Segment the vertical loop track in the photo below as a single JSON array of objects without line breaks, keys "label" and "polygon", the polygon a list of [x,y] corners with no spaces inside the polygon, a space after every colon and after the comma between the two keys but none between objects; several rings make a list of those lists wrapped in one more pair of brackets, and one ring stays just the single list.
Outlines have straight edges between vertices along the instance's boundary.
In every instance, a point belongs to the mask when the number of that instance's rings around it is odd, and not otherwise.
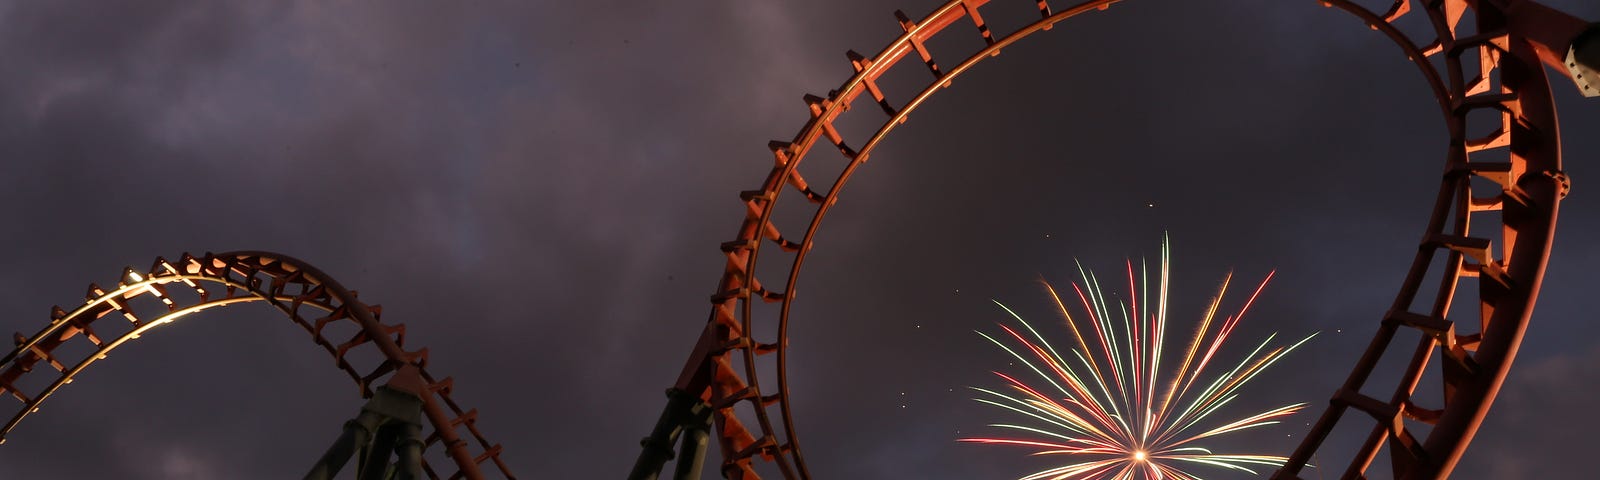
[{"label": "vertical loop track", "polygon": [[[1396,478],[1439,478],[1450,473],[1495,396],[1520,343],[1546,264],[1558,206],[1568,187],[1560,159],[1558,127],[1540,57],[1567,47],[1542,38],[1526,39],[1528,21],[1507,23],[1508,8],[1550,16],[1567,32],[1575,20],[1527,0],[1398,0],[1381,14],[1346,0],[1322,0],[1322,5],[1347,11],[1390,38],[1420,70],[1438,104],[1450,136],[1438,197],[1418,244],[1416,259],[1371,345],[1310,434],[1276,478],[1294,479],[1347,409],[1356,408],[1377,422],[1344,478],[1361,478],[1379,450],[1388,445]],[[845,184],[887,134],[907,120],[909,113],[980,61],[998,55],[1004,47],[1080,14],[1107,9],[1120,0],[1088,0],[1059,9],[1046,0],[1035,0],[1039,18],[1011,33],[994,32],[979,13],[989,0],[950,0],[919,20],[895,12],[903,33],[874,56],[846,52],[855,74],[826,96],[804,96],[810,119],[792,139],[769,142],[775,165],[759,188],[739,193],[746,212],[736,237],[720,246],[727,260],[707,322],[674,388],[698,396],[713,409],[714,431],[723,453],[722,474],[733,479],[759,479],[758,465],[785,478],[810,478],[794,425],[787,379],[787,330],[800,272],[820,226]],[[1386,402],[1359,393],[1399,329],[1416,329],[1423,333],[1393,395]],[[928,83],[904,105],[891,102],[877,81],[895,66],[928,70]],[[819,143],[832,146],[846,166],[825,188],[802,175],[801,164]],[[877,130],[866,139],[846,139],[833,124],[866,94],[880,108],[856,111],[858,115],[884,115]],[[1443,405],[1421,405],[1411,400],[1434,353],[1441,357]],[[787,192],[797,193],[809,206],[810,220],[786,219],[785,225],[805,225],[802,231],[780,231],[774,217],[778,200]],[[977,35],[985,44],[980,50],[952,57],[927,45],[935,35]],[[1462,283],[1476,284],[1476,296],[1477,318],[1463,324],[1450,310]],[[1436,39],[1419,45],[1393,24],[1406,15],[1424,15]],[[1467,115],[1481,112],[1498,115],[1500,129],[1480,138],[1468,135]],[[757,279],[758,258],[788,259],[789,270]],[[1429,268],[1442,273],[1435,296],[1416,301]],[[776,319],[755,316],[752,302],[780,303]],[[760,375],[761,357],[775,354],[775,376]],[[1467,12],[1474,13],[1477,33],[1459,34]],[[1474,196],[1474,179],[1496,191],[1483,197]],[[1415,424],[1428,424],[1427,435],[1419,438]],[[776,336],[759,338],[755,332],[775,332]],[[1442,56],[1443,70],[1433,61]]]}]

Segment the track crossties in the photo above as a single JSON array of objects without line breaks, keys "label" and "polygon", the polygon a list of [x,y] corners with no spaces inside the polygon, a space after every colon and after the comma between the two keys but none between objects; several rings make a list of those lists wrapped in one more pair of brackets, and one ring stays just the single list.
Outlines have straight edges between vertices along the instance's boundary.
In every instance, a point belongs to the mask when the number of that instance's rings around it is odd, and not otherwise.
[{"label": "track crossties", "polygon": [[[159,257],[147,271],[125,268],[116,286],[89,285],[83,303],[71,309],[52,307],[49,323],[35,335],[14,335],[15,349],[0,360],[0,394],[15,401],[9,406],[15,412],[0,432],[0,440],[52,395],[97,361],[106,360],[112,351],[161,326],[208,309],[244,303],[265,302],[286,315],[332,357],[336,368],[346,373],[359,387],[363,399],[369,396],[402,366],[415,366],[426,385],[423,412],[433,428],[424,447],[442,446],[454,465],[422,465],[430,478],[484,478],[480,466],[487,462],[507,478],[514,478],[499,457],[501,446],[489,443],[476,426],[477,410],[464,410],[450,397],[452,378],[436,379],[426,371],[428,349],[405,350],[405,325],[381,323],[381,307],[360,302],[356,295],[310,265],[290,257],[262,252],[232,252],[195,257],[185,253],[175,262]],[[24,376],[46,376],[43,389],[28,390],[16,387]],[[361,364],[355,358],[380,358],[375,364]],[[348,337],[330,337],[333,331],[355,332]],[[87,352],[68,356],[67,351]]]},{"label": "track crossties", "polygon": [[[1559,153],[1559,128],[1541,60],[1557,50],[1564,54],[1586,24],[1527,0],[1395,0],[1380,12],[1348,0],[1321,0],[1322,5],[1344,10],[1395,42],[1428,83],[1449,133],[1436,203],[1419,239],[1417,255],[1391,309],[1381,316],[1378,334],[1307,438],[1275,478],[1295,479],[1347,410],[1355,409],[1373,422],[1371,433],[1345,471],[1345,478],[1361,478],[1386,445],[1395,478],[1438,478],[1449,474],[1490,406],[1521,340],[1546,265],[1559,202],[1568,188]],[[706,325],[672,391],[697,396],[712,412],[712,431],[722,451],[721,473],[731,479],[756,479],[764,471],[788,478],[810,478],[791,413],[787,380],[787,330],[800,272],[822,220],[837,203],[839,192],[880,142],[916,108],[978,62],[999,54],[1004,47],[1073,17],[1113,6],[1118,0],[1071,3],[1034,0],[1039,17],[1011,33],[995,31],[981,15],[988,0],[950,0],[920,19],[895,12],[902,33],[876,54],[845,53],[855,73],[826,95],[805,95],[797,109],[810,115],[792,138],[769,142],[773,168],[758,188],[738,193],[745,212],[736,236],[720,246],[727,259]],[[1381,399],[1361,392],[1397,333],[1404,329],[1421,332],[1392,395]],[[902,104],[878,81],[895,66],[926,71],[924,86]],[[846,114],[876,116],[879,127],[866,138],[849,138],[834,125]],[[984,42],[975,52],[935,51],[928,40],[943,35],[972,35]],[[1436,352],[1442,384],[1436,387],[1443,404],[1425,405],[1416,393]],[[1418,22],[1431,38],[1419,43],[1399,23]],[[786,192],[796,194],[802,202],[779,211],[778,204]],[[825,164],[814,167],[804,162],[820,145]],[[1461,302],[1455,301],[1463,285],[1477,284]],[[788,265],[774,273],[757,265]],[[658,448],[677,433],[650,443]],[[876,106],[851,110],[865,101]],[[1453,302],[1470,307],[1452,310]]]}]

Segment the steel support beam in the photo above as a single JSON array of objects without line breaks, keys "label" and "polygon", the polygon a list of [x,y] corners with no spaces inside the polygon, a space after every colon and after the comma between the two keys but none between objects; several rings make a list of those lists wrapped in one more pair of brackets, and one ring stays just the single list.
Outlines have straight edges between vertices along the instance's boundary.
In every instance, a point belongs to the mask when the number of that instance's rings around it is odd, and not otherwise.
[{"label": "steel support beam", "polygon": [[702,471],[709,442],[709,432],[712,425],[710,411],[703,402],[691,413],[695,417],[685,425],[685,430],[682,436],[678,458],[675,468],[674,480],[700,480]]},{"label": "steel support beam", "polygon": [[699,480],[709,436],[711,408],[696,395],[677,389],[669,389],[667,393],[668,401],[651,434],[640,441],[643,448],[629,476],[628,480],[656,480],[667,461],[675,459],[672,446],[682,438],[682,444],[675,470],[674,478],[678,480]]},{"label": "steel support beam", "polygon": [[[407,377],[416,374],[414,369],[402,369],[389,384],[378,387],[356,418],[346,422],[341,435],[305,476],[304,480],[332,480],[353,456],[359,457],[356,477],[360,480],[418,480],[423,478],[421,452],[423,445],[421,431],[424,399],[405,388],[413,379]],[[399,464],[390,464],[391,455],[399,455]]]},{"label": "steel support beam", "polygon": [[355,453],[360,445],[368,444],[375,432],[375,428],[381,419],[364,409],[360,416],[355,419],[345,422],[342,434],[324,454],[304,477],[305,480],[330,480],[335,477],[345,464]]}]

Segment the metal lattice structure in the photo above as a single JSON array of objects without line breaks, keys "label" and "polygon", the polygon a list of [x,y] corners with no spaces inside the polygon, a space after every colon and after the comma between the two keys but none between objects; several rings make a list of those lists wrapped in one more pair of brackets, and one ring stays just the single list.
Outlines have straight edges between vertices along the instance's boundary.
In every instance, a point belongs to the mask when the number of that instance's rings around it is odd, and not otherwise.
[{"label": "metal lattice structure", "polygon": [[[15,335],[16,348],[0,360],[0,394],[17,401],[9,406],[15,412],[0,432],[0,443],[19,423],[76,376],[117,349],[163,325],[207,309],[264,301],[311,335],[312,341],[333,356],[336,367],[350,376],[365,399],[403,370],[417,387],[411,392],[422,398],[421,412],[432,429],[423,445],[443,448],[454,465],[421,465],[428,478],[484,478],[482,464],[492,461],[492,468],[508,478],[514,478],[499,457],[501,446],[489,443],[476,426],[477,410],[463,410],[450,396],[452,378],[437,379],[426,371],[428,349],[405,350],[405,325],[381,323],[381,306],[362,303],[355,294],[312,266],[287,256],[261,252],[231,252],[195,257],[185,253],[175,263],[158,257],[150,269],[142,274],[129,266],[113,289],[90,284],[83,304],[69,310],[53,306],[49,323],[33,336]],[[49,383],[40,390],[27,391],[16,387],[25,376],[44,376]],[[328,338],[334,331],[354,331],[348,339]],[[378,358],[375,364],[360,364],[358,357]],[[64,356],[69,349],[88,352],[77,356]],[[84,344],[64,349],[69,342]]]},{"label": "metal lattice structure", "polygon": [[[1600,51],[1593,26],[1529,0],[1396,0],[1382,13],[1348,0],[1321,0],[1322,5],[1349,12],[1396,43],[1428,83],[1449,133],[1441,184],[1414,261],[1390,310],[1384,314],[1375,338],[1311,432],[1274,479],[1295,479],[1349,409],[1365,414],[1377,423],[1342,478],[1359,479],[1386,445],[1396,479],[1445,478],[1462,455],[1505,378],[1527,324],[1547,262],[1559,203],[1570,187],[1561,167],[1559,130],[1543,63],[1567,73],[1588,96],[1600,94],[1594,73]],[[962,73],[1015,42],[1082,14],[1106,9],[1120,0],[1091,0],[1058,10],[1044,0],[1035,0],[1040,18],[1010,33],[993,32],[980,13],[988,0],[950,0],[918,21],[896,11],[903,33],[873,57],[847,52],[856,73],[825,97],[806,95],[811,118],[793,139],[769,143],[775,165],[759,188],[740,192],[746,211],[736,237],[720,246],[728,259],[712,303],[711,315],[670,393],[670,401],[629,478],[655,479],[682,435],[676,478],[698,478],[706,436],[715,437],[722,452],[722,476],[739,480],[760,479],[762,469],[792,479],[811,478],[795,428],[787,379],[787,331],[798,278],[820,225],[855,170],[908,114]],[[1402,329],[1422,332],[1392,396],[1382,400],[1360,393],[1385,352]],[[906,104],[891,104],[878,82],[889,70],[914,55],[932,77]],[[884,118],[868,139],[845,139],[834,124],[866,95],[879,105]],[[820,143],[849,162],[825,189],[802,174],[800,166]],[[985,46],[952,64],[941,64],[927,45],[936,35],[981,36]],[[802,231],[780,231],[775,220],[777,201],[787,192],[798,193],[812,216]],[[1421,378],[1438,352],[1443,405],[1415,403]],[[1422,16],[1433,38],[1419,43],[1396,25],[1407,16]],[[1482,136],[1470,132],[1468,117],[1496,117],[1498,127]],[[769,265],[775,255],[789,269],[757,277],[758,258]],[[752,302],[778,303],[776,318],[755,315]],[[760,376],[759,359],[775,354],[775,375]],[[1441,280],[1431,296],[1420,293],[1431,269]],[[1462,291],[1477,312],[1451,309]],[[777,332],[759,339],[754,332]]]}]

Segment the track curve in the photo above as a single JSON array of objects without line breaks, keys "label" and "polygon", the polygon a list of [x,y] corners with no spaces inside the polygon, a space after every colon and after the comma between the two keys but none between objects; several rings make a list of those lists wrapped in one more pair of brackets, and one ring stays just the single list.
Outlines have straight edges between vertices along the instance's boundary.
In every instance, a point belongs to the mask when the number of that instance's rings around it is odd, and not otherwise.
[{"label": "track curve", "polygon": [[[264,302],[277,309],[312,336],[312,340],[332,356],[337,368],[349,375],[366,398],[402,365],[416,368],[427,385],[423,413],[433,428],[424,446],[443,445],[455,468],[438,471],[424,461],[424,471],[432,478],[484,478],[480,464],[489,461],[505,478],[514,478],[499,457],[501,446],[489,443],[476,427],[477,410],[464,410],[449,397],[452,379],[436,379],[426,371],[428,349],[404,350],[405,325],[381,323],[381,307],[360,302],[356,294],[311,265],[290,257],[266,252],[240,251],[194,257],[184,253],[176,263],[160,257],[144,274],[126,267],[116,287],[108,289],[90,283],[83,304],[69,310],[53,306],[50,323],[33,336],[15,335],[16,348],[0,360],[0,395],[17,400],[16,412],[0,431],[0,444],[8,433],[60,388],[72,382],[74,377],[115,350],[158,327],[208,309],[245,303]],[[27,375],[47,375],[48,384],[37,391],[24,391],[16,386]],[[353,350],[382,360],[375,365],[357,366],[350,354]],[[354,332],[349,338],[335,343],[326,336],[336,330]],[[115,312],[127,323],[100,321]],[[64,358],[68,350],[88,350],[86,354]],[[475,440],[475,445],[462,437],[462,429]],[[60,348],[78,338],[73,348]],[[315,312],[315,316],[303,316],[303,312]],[[52,368],[36,369],[42,363]]]},{"label": "track curve", "polygon": [[[1319,3],[1349,12],[1395,42],[1421,72],[1439,106],[1449,134],[1442,183],[1414,261],[1391,309],[1385,313],[1375,338],[1308,437],[1274,478],[1296,478],[1347,409],[1354,408],[1375,418],[1377,424],[1344,475],[1360,479],[1387,443],[1395,478],[1442,478],[1453,469],[1493,400],[1521,341],[1547,262],[1559,203],[1570,186],[1561,168],[1559,128],[1538,49],[1551,47],[1531,42],[1508,28],[1504,10],[1511,1],[1487,0],[1396,1],[1382,14],[1348,0],[1324,0]],[[805,95],[811,118],[791,140],[769,142],[775,165],[759,189],[739,193],[747,211],[735,239],[720,245],[727,258],[709,319],[673,389],[700,397],[712,410],[713,430],[723,454],[722,474],[732,479],[760,479],[756,464],[767,464],[784,478],[811,478],[794,427],[787,377],[787,330],[800,272],[821,223],[856,169],[865,162],[875,147],[918,106],[980,61],[998,55],[1003,47],[1081,14],[1106,9],[1122,0],[1090,0],[1056,12],[1046,0],[1036,0],[1040,18],[1003,36],[991,30],[978,11],[988,0],[950,0],[917,22],[895,11],[904,33],[873,57],[847,52],[856,73],[825,97]],[[1391,399],[1383,402],[1360,392],[1401,328],[1421,331],[1421,338]],[[931,81],[905,105],[891,105],[876,80],[913,53],[931,74]],[[925,43],[955,24],[970,24],[986,45],[943,70]],[[864,94],[873,98],[887,118],[856,148],[833,125]],[[825,191],[817,191],[800,172],[800,164],[823,139],[849,162]],[[774,221],[777,201],[790,188],[810,204],[812,216],[799,236],[784,235]],[[1444,404],[1429,409],[1411,400],[1435,350],[1440,351]],[[763,256],[790,254],[780,287],[757,281],[756,270]],[[1415,10],[1424,14],[1436,40],[1417,44],[1395,23]],[[1462,281],[1478,283],[1478,312],[1450,312]],[[1482,137],[1469,135],[1467,116],[1483,112],[1499,115],[1499,128]],[[1430,268],[1442,273],[1430,302],[1416,303]],[[776,318],[757,318],[751,307],[753,301],[781,304]],[[775,373],[764,386],[758,358],[776,353]],[[1457,34],[1466,12],[1474,13],[1476,34]],[[777,331],[773,338],[755,338],[757,329]],[[1497,193],[1474,197],[1474,185]],[[1489,228],[1471,228],[1476,217]]]}]

